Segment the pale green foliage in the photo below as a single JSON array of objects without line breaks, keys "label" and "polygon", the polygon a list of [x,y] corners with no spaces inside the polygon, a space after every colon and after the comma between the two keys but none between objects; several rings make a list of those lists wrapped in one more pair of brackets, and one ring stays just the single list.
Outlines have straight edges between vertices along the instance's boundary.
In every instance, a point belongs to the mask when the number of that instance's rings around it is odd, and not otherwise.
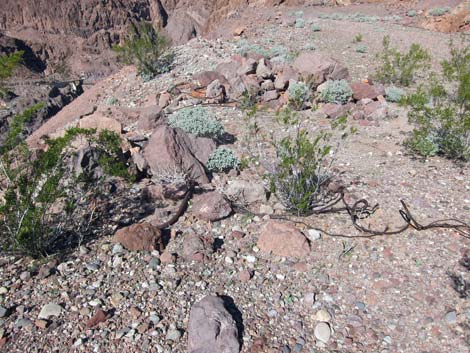
[{"label": "pale green foliage", "polygon": [[365,45],[361,44],[362,45],[358,45],[355,49],[356,52],[359,53],[366,53],[368,49],[369,48]]},{"label": "pale green foliage", "polygon": [[305,20],[301,18],[297,18],[295,22],[295,27],[298,28],[304,28],[305,26]]},{"label": "pale green foliage", "polygon": [[12,75],[14,71],[22,61],[24,52],[22,51],[18,51],[12,54],[0,56],[0,97],[3,97],[7,93],[6,89],[2,87],[2,81],[8,78]]},{"label": "pale green foliage", "polygon": [[224,147],[219,147],[211,154],[208,161],[206,166],[209,171],[216,172],[225,172],[238,167],[240,163],[238,159],[235,155],[232,150]]},{"label": "pale green foliage", "polygon": [[429,52],[418,44],[414,43],[407,52],[403,54],[395,48],[390,47],[390,37],[386,35],[383,39],[383,51],[377,55],[380,62],[380,66],[377,69],[375,77],[381,82],[388,84],[397,84],[405,86],[411,85],[414,81],[417,73],[421,73],[428,69],[430,64],[431,58]]},{"label": "pale green foliage", "polygon": [[321,29],[320,25],[316,24],[314,24],[313,26],[312,24],[311,30],[314,32],[320,32],[321,30]]},{"label": "pale green foliage", "polygon": [[347,81],[343,80],[328,80],[324,85],[320,93],[320,99],[325,102],[329,103],[346,104],[352,96],[353,93]]},{"label": "pale green foliage", "polygon": [[353,43],[357,43],[362,42],[363,38],[363,35],[360,33],[359,33],[354,37],[353,42]]},{"label": "pale green foliage", "polygon": [[136,65],[139,73],[144,79],[150,79],[161,73],[168,72],[171,67],[171,63],[173,59],[173,54],[169,51],[170,41],[156,31],[150,23],[142,22],[136,26],[132,26],[129,32],[128,37],[122,46],[114,46],[113,48],[119,55],[123,62]]},{"label": "pale green foliage", "polygon": [[409,119],[416,126],[406,144],[414,152],[424,156],[431,156],[437,154],[441,154],[449,158],[466,161],[470,161],[470,46],[463,39],[461,48],[456,48],[451,44],[451,59],[441,62],[443,79],[434,74],[427,85],[421,85],[416,92],[407,97],[404,103],[410,106]]},{"label": "pale green foliage", "polygon": [[387,101],[394,102],[398,102],[405,96],[406,92],[402,89],[394,86],[390,86],[385,88],[385,97]]},{"label": "pale green foliage", "polygon": [[289,105],[296,110],[301,110],[307,101],[310,97],[310,90],[307,84],[300,82],[296,82],[290,84],[288,88]]},{"label": "pale green foliage", "polygon": [[219,138],[223,136],[225,132],[222,124],[217,120],[215,116],[202,107],[196,106],[198,107],[190,107],[184,108],[176,112],[169,117],[168,120],[170,127],[179,128],[186,132],[199,137]]},{"label": "pale green foliage", "polygon": [[448,7],[440,7],[438,8],[434,8],[429,11],[429,15],[436,17],[442,16],[450,11],[450,8]]},{"label": "pale green foliage", "polygon": [[413,17],[417,16],[417,14],[416,10],[410,10],[407,12],[407,16],[409,17]]}]

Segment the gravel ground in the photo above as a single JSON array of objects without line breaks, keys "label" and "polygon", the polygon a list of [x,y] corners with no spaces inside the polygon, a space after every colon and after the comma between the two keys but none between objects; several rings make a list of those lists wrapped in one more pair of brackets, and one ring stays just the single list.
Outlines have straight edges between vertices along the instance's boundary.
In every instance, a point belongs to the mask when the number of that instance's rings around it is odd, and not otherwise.
[{"label": "gravel ground", "polygon": [[[323,232],[310,234],[313,250],[302,262],[264,254],[256,247],[260,229],[267,219],[238,214],[216,223],[201,222],[188,211],[175,226],[178,235],[168,245],[168,251],[178,255],[175,263],[160,263],[158,252],[146,253],[127,252],[106,237],[95,239],[60,261],[50,259],[40,262],[4,256],[0,258],[0,338],[6,335],[9,339],[2,349],[6,352],[185,352],[189,311],[193,303],[209,293],[230,297],[241,315],[243,328],[243,352],[259,353],[264,352],[356,352],[457,353],[470,351],[470,302],[453,289],[452,273],[468,280],[470,275],[458,262],[470,251],[470,241],[451,230],[407,231],[401,235],[363,239],[330,237]],[[427,222],[441,218],[456,217],[469,222],[470,198],[469,168],[438,157],[424,161],[408,155],[401,144],[410,128],[404,110],[393,105],[397,118],[363,124],[351,121],[359,129],[336,153],[335,165],[348,189],[348,201],[364,197],[382,207],[365,223],[378,228],[400,226],[399,199],[405,199],[418,219]],[[403,48],[415,41],[432,50],[435,66],[447,53],[448,34],[436,33],[388,22],[366,23],[318,19],[317,8],[306,8],[303,17],[321,26],[321,32],[311,32],[311,23],[304,28],[275,25],[275,11],[231,19],[226,28],[245,23],[247,39],[268,44],[270,39],[294,49],[300,49],[311,39],[318,51],[332,55],[349,67],[354,78],[365,78],[373,71],[383,35],[390,34],[392,42]],[[185,80],[198,71],[214,68],[216,64],[228,59],[236,49],[236,41],[210,41],[197,39],[177,49],[176,70],[148,83],[142,83],[129,68],[108,79],[95,98],[101,105],[111,96],[117,97],[118,105],[130,107],[143,105],[151,94],[168,88],[177,80]],[[240,157],[253,153],[262,161],[273,153],[266,139],[249,140],[241,112],[233,108],[214,106],[213,110],[237,140],[232,147]],[[344,213],[306,218],[311,227],[351,236],[359,235]],[[184,256],[185,242],[192,233],[208,239],[208,259],[204,263],[187,260]],[[242,179],[261,185],[262,166],[252,165],[238,176],[218,175],[212,184],[222,191],[229,180]],[[261,112],[259,118],[260,136],[286,133],[274,121],[272,112]],[[330,123],[310,112],[303,112],[303,125],[313,131]],[[90,330],[84,327],[98,306],[109,313],[109,319]],[[37,317],[47,303],[60,304],[61,312],[43,322]],[[315,334],[318,322],[327,322],[332,336],[325,345]],[[352,40],[357,33],[362,33],[367,53],[356,53]],[[276,200],[272,198],[260,208],[276,208]],[[278,21],[287,18],[292,9],[286,9]],[[299,223],[298,227],[308,233],[309,227]],[[241,239],[234,230],[246,233]],[[366,7],[371,14],[378,7]],[[51,275],[43,276],[50,266]]]}]

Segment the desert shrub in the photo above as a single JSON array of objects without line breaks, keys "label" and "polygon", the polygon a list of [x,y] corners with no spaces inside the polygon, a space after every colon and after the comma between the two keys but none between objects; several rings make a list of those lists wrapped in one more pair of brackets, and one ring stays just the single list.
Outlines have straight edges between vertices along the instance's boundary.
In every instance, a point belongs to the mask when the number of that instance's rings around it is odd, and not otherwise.
[{"label": "desert shrub", "polygon": [[264,57],[270,57],[270,52],[259,45],[257,44],[251,43],[244,39],[242,39],[237,42],[237,47],[235,51],[238,55],[244,56],[250,52],[258,54]]},{"label": "desert shrub", "polygon": [[115,46],[112,48],[116,51],[123,62],[136,65],[139,73],[144,79],[150,79],[159,74],[167,72],[171,69],[171,64],[173,60],[173,54],[169,49],[170,43],[168,39],[156,31],[150,23],[142,22],[135,26],[133,25],[130,30],[127,39],[122,46]]},{"label": "desert shrub", "polygon": [[[69,129],[62,137],[46,140],[47,147],[44,151],[35,154],[29,150],[24,140],[24,125],[41,106],[38,105],[13,118],[6,139],[0,149],[0,162],[3,178],[1,182],[2,196],[0,203],[0,248],[4,251],[11,251],[38,257],[46,255],[56,241],[67,232],[78,232],[70,218],[76,209],[77,204],[85,199],[86,207],[90,207],[91,199],[95,195],[98,183],[89,170],[75,176],[73,159],[76,150],[71,147],[73,142],[80,136],[86,138],[97,154],[97,162],[105,174],[124,175],[125,162],[118,158],[116,149],[117,141],[120,137],[114,133],[104,131],[94,138],[94,131],[76,128]],[[92,181],[81,190],[82,180]],[[83,216],[74,218],[83,221]]]},{"label": "desert shrub", "polygon": [[353,42],[354,43],[358,43],[362,42],[363,38],[363,35],[360,33],[359,33],[354,37]]},{"label": "desert shrub", "polygon": [[315,24],[311,26],[311,30],[314,32],[319,32],[321,31],[321,27],[317,24]]},{"label": "desert shrub", "polygon": [[429,15],[436,17],[442,16],[450,11],[450,8],[448,7],[441,7],[437,8],[434,8],[430,10],[429,11]]},{"label": "desert shrub", "polygon": [[3,86],[1,81],[2,81],[8,78],[12,75],[14,71],[22,61],[24,52],[22,51],[18,51],[12,54],[0,56],[0,97],[4,97],[7,91]]},{"label": "desert shrub", "polygon": [[416,10],[410,10],[407,12],[407,16],[410,17],[416,17],[417,15],[417,14]]},{"label": "desert shrub", "polygon": [[304,28],[305,26],[305,20],[302,18],[297,18],[295,22],[295,27],[298,28]]},{"label": "desert shrub", "polygon": [[298,18],[302,17],[304,16],[304,12],[300,10],[300,11],[293,12],[295,13],[293,15]]},{"label": "desert shrub", "polygon": [[406,97],[404,101],[410,108],[408,115],[410,122],[415,123],[415,129],[405,143],[413,152],[425,156],[440,154],[449,158],[466,161],[470,161],[470,48],[466,42],[461,48],[456,48],[451,43],[451,59],[442,61],[442,79],[434,74],[428,83],[419,87],[416,92]]},{"label": "desert shrub", "polygon": [[380,60],[380,65],[377,69],[375,76],[380,82],[388,84],[399,84],[405,86],[411,85],[414,81],[417,74],[429,68],[431,57],[428,51],[416,43],[412,44],[409,50],[404,54],[390,46],[390,37],[386,35],[383,39],[383,51],[376,56]]},{"label": "desert shrub", "polygon": [[303,50],[313,51],[316,50],[316,46],[312,43],[307,43],[303,46]]},{"label": "desert shrub", "polygon": [[106,104],[109,105],[116,105],[118,103],[118,99],[116,97],[112,96],[111,96],[106,99]]},{"label": "desert shrub", "polygon": [[175,128],[179,128],[186,132],[199,137],[219,138],[223,136],[225,132],[223,126],[215,117],[215,116],[202,107],[196,106],[198,107],[190,107],[184,108],[171,115],[168,119],[169,125]]},{"label": "desert shrub", "polygon": [[355,49],[356,52],[359,53],[366,53],[368,49],[369,48],[365,45],[358,45]]},{"label": "desert shrub", "polygon": [[219,147],[211,154],[208,161],[206,166],[209,171],[216,172],[225,172],[238,167],[240,163],[238,159],[235,155],[232,150],[224,147]]},{"label": "desert shrub", "polygon": [[296,82],[289,85],[288,90],[289,100],[289,104],[293,109],[297,110],[301,110],[304,106],[310,96],[310,90],[307,84],[300,82]]},{"label": "desert shrub", "polygon": [[403,97],[405,96],[406,92],[402,89],[394,86],[390,86],[385,88],[385,97],[387,101],[394,102],[400,102]]},{"label": "desert shrub", "polygon": [[347,81],[345,80],[328,80],[324,85],[320,93],[320,99],[325,102],[329,103],[346,104],[352,96],[352,91]]}]

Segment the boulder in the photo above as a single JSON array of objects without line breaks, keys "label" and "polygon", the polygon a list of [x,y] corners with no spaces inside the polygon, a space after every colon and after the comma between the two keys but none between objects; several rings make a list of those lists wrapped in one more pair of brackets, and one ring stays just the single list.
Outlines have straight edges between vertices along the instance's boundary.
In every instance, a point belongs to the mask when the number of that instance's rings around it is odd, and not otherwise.
[{"label": "boulder", "polygon": [[279,256],[299,258],[302,258],[308,255],[310,251],[310,245],[308,239],[293,225],[289,223],[283,223],[271,220],[266,223],[261,232],[257,245],[261,251]]},{"label": "boulder", "polygon": [[262,99],[263,102],[267,102],[275,100],[279,97],[279,92],[275,90],[269,90],[271,91],[267,91],[263,94]]},{"label": "boulder", "polygon": [[256,75],[247,75],[241,77],[243,83],[246,90],[248,90],[251,94],[255,96],[259,94],[260,89],[260,85],[257,79]]},{"label": "boulder", "polygon": [[226,78],[229,82],[230,81],[238,77],[237,73],[241,66],[241,63],[233,60],[229,62],[224,62],[217,65],[215,71]]},{"label": "boulder", "polygon": [[218,79],[216,80],[215,80],[207,86],[206,93],[206,98],[219,98],[223,101],[225,94],[225,89]]},{"label": "boulder", "polygon": [[204,184],[209,182],[204,166],[207,162],[211,153],[215,150],[216,146],[215,142],[208,138],[202,138],[193,136],[186,133],[180,129],[175,129],[165,125],[160,125],[152,134],[147,145],[144,150],[143,155],[147,161],[150,173],[154,176],[165,175],[166,177],[170,173],[186,173],[196,182]]},{"label": "boulder", "polygon": [[327,103],[321,107],[321,112],[323,113],[329,118],[335,119],[340,117],[346,114],[351,110],[352,106],[352,104],[344,104],[346,105],[331,103]]},{"label": "boulder", "polygon": [[188,353],[239,353],[240,347],[236,323],[225,307],[222,299],[216,296],[209,295],[193,305],[190,312],[188,327]]},{"label": "boulder", "polygon": [[113,241],[120,244],[127,249],[131,251],[138,251],[142,250],[147,251],[152,251],[156,249],[156,244],[161,241],[161,231],[157,228],[149,223],[139,223],[123,228],[119,230],[114,234]]},{"label": "boulder", "polygon": [[195,196],[193,200],[193,204],[192,211],[197,217],[207,221],[216,221],[224,218],[230,215],[232,211],[231,205],[230,204],[221,193],[214,191]]},{"label": "boulder", "polygon": [[293,64],[293,67],[305,81],[308,80],[312,80],[317,86],[327,80],[332,80],[349,79],[349,74],[348,69],[333,59],[317,53],[307,52],[302,52],[296,59]]},{"label": "boulder", "polygon": [[241,67],[237,70],[237,74],[240,76],[251,74],[255,74],[256,72],[257,65],[257,61],[253,59],[249,58],[248,59],[244,58],[243,57]]},{"label": "boulder", "polygon": [[251,204],[257,202],[266,202],[267,198],[266,195],[266,191],[263,185],[249,181],[245,180],[237,179],[238,180],[229,181],[225,193],[227,195],[232,199],[242,203]]},{"label": "boulder", "polygon": [[141,109],[137,124],[137,129],[144,131],[150,131],[154,129],[158,124],[159,120],[161,116],[162,108],[157,105],[151,105],[153,106],[148,106],[142,109]]},{"label": "boulder", "polygon": [[194,233],[189,233],[191,234],[185,235],[183,246],[183,257],[190,261],[195,261],[199,262],[203,261],[208,258],[208,257],[212,251],[212,244],[208,244],[202,237]]},{"label": "boulder", "polygon": [[290,80],[297,81],[298,81],[299,77],[296,71],[294,70],[289,66],[285,66],[280,73],[277,74],[275,79],[274,84],[275,89],[279,90],[283,90],[287,88]]},{"label": "boulder", "polygon": [[211,83],[216,80],[218,80],[222,84],[226,84],[227,80],[224,75],[216,71],[203,71],[198,73],[193,76],[193,80],[197,82],[198,85],[202,87],[206,87]]},{"label": "boulder", "polygon": [[106,116],[99,112],[93,114],[82,118],[79,122],[79,127],[85,129],[96,129],[98,132],[103,130],[107,130],[112,131],[120,135],[122,131],[122,127],[121,123],[114,119]]},{"label": "boulder", "polygon": [[260,78],[265,79],[269,78],[273,76],[272,68],[268,60],[264,58],[263,58],[259,60],[256,70],[256,75]]},{"label": "boulder", "polygon": [[353,92],[353,98],[358,101],[364,99],[368,98],[369,99],[375,99],[379,96],[385,94],[384,89],[383,87],[379,86],[371,85],[367,83],[359,81],[360,82],[355,82],[350,85],[351,88]]}]

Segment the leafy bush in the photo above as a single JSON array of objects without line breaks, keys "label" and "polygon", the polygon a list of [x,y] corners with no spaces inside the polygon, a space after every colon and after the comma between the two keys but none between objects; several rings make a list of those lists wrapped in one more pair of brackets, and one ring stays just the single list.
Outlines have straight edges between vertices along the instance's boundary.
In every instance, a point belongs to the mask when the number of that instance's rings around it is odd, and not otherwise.
[{"label": "leafy bush", "polygon": [[421,85],[416,92],[407,97],[404,103],[411,107],[408,115],[410,122],[414,123],[416,126],[406,144],[413,152],[425,156],[431,156],[437,154],[441,154],[449,158],[466,161],[470,161],[470,46],[464,42],[462,48],[456,48],[451,43],[451,59],[442,61],[442,79],[434,74],[427,85]]},{"label": "leafy bush", "polygon": [[315,25],[312,25],[311,30],[314,32],[319,32],[321,31],[321,27],[317,24],[313,24]]},{"label": "leafy bush", "polygon": [[310,96],[310,90],[307,84],[300,82],[296,82],[290,84],[288,88],[289,105],[296,110],[301,110]]},{"label": "leafy bush", "polygon": [[324,84],[320,93],[320,99],[325,102],[329,103],[346,104],[352,96],[353,93],[347,81],[343,80],[329,80]]},{"label": "leafy bush", "polygon": [[2,87],[1,82],[12,75],[14,71],[17,67],[22,61],[24,52],[22,51],[18,51],[12,54],[0,56],[0,97],[2,97],[8,92]]},{"label": "leafy bush", "polygon": [[450,8],[448,7],[441,7],[439,8],[434,8],[429,11],[429,15],[436,17],[442,16],[450,11]]},{"label": "leafy bush", "polygon": [[404,90],[400,88],[398,88],[394,86],[390,86],[385,88],[385,97],[387,101],[394,102],[400,102],[401,100],[405,95],[406,94]]},{"label": "leafy bush", "polygon": [[415,77],[418,72],[428,69],[431,59],[429,52],[418,44],[412,44],[408,52],[404,54],[400,53],[397,49],[390,46],[390,37],[386,35],[383,39],[383,50],[377,56],[381,63],[376,72],[376,77],[380,82],[388,84],[399,84],[404,86],[408,86],[414,82]]},{"label": "leafy bush", "polygon": [[225,172],[235,168],[240,164],[238,158],[234,155],[233,151],[227,148],[223,147],[219,147],[211,154],[208,161],[206,166],[209,171],[216,172]]},{"label": "leafy bush", "polygon": [[193,107],[184,108],[171,115],[168,119],[169,125],[175,128],[179,128],[186,132],[194,135],[200,137],[218,138],[222,137],[225,133],[223,126],[216,118],[205,109],[202,107],[199,106]]},{"label": "leafy bush", "polygon": [[413,17],[417,16],[417,14],[416,10],[410,10],[407,12],[407,16],[409,17]]},{"label": "leafy bush", "polygon": [[170,44],[169,40],[157,32],[150,23],[142,22],[136,26],[132,26],[129,32],[127,40],[122,46],[115,46],[112,48],[116,51],[123,62],[136,65],[139,73],[143,78],[147,79],[152,78],[159,74],[167,72],[170,70],[173,59],[173,53],[168,51]]},{"label": "leafy bush", "polygon": [[356,52],[359,53],[366,53],[368,49],[369,48],[365,45],[358,45],[355,49]]},{"label": "leafy bush", "polygon": [[363,38],[363,35],[360,33],[359,33],[354,37],[353,42],[353,43],[357,43],[362,42]]},{"label": "leafy bush", "polygon": [[237,41],[237,47],[235,51],[238,55],[244,56],[250,52],[255,53],[267,58],[270,57],[270,52],[259,45],[257,44],[251,43],[248,41],[244,39]]},{"label": "leafy bush", "polygon": [[305,20],[302,18],[297,18],[295,22],[295,27],[298,28],[304,28],[305,26]]},{"label": "leafy bush", "polygon": [[[5,251],[12,251],[36,257],[46,255],[58,238],[62,238],[67,231],[78,232],[70,218],[74,211],[76,205],[85,199],[86,207],[89,208],[92,201],[86,197],[94,198],[98,185],[97,180],[87,170],[79,177],[75,176],[71,161],[75,153],[71,146],[73,141],[79,136],[87,137],[98,157],[98,164],[106,174],[117,175],[126,175],[123,170],[126,165],[117,155],[116,147],[119,136],[111,132],[103,131],[97,138],[93,138],[94,131],[75,128],[67,130],[63,137],[45,140],[48,148],[34,156],[24,141],[24,125],[42,105],[37,105],[14,117],[10,125],[10,129],[4,142],[0,149],[0,166],[4,177],[0,183],[4,194],[0,202],[0,248]],[[85,196],[88,191],[79,187],[79,179],[92,181],[88,186],[92,191]],[[83,221],[81,214],[77,219]]]}]

